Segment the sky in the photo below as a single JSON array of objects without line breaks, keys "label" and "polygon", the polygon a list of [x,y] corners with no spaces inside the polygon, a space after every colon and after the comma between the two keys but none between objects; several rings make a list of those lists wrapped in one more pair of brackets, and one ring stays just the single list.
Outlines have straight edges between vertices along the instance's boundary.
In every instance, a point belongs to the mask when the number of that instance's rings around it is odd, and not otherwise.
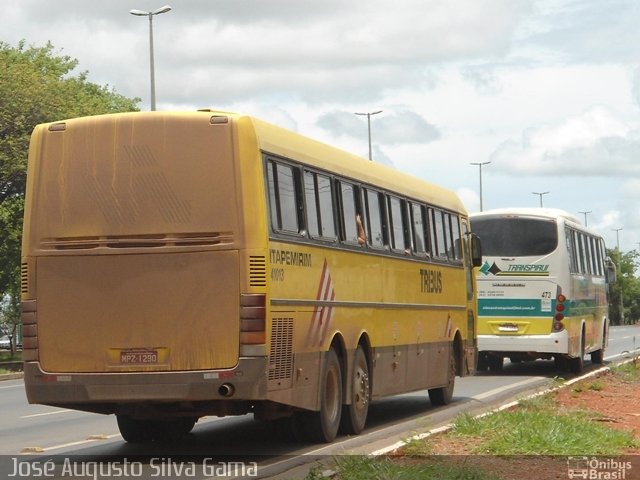
[{"label": "sky", "polygon": [[[383,111],[371,117],[372,159],[457,192],[470,212],[508,207],[547,207],[565,209],[603,235],[609,249],[618,246],[623,252],[640,249],[640,7],[638,0],[249,0],[1,0],[0,41],[16,46],[21,39],[28,45],[43,46],[50,40],[58,54],[78,59],[77,73],[87,72],[89,81],[112,88],[124,96],[141,98],[140,109],[150,109],[149,48],[149,18],[128,14],[131,9],[154,11],[169,3],[173,10],[153,17],[157,110],[190,110],[210,108],[249,114],[368,158],[367,117],[354,114]],[[482,203],[480,196],[480,170],[482,174]]]}]

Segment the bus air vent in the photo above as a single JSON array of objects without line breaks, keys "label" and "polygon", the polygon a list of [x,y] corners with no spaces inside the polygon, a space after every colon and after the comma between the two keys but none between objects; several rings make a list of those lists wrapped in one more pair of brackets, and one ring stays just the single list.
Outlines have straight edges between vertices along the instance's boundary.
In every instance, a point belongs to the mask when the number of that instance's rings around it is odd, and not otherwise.
[{"label": "bus air vent", "polygon": [[249,256],[249,281],[251,287],[266,287],[266,257],[262,256]]},{"label": "bus air vent", "polygon": [[188,233],[155,234],[127,235],[123,236],[46,238],[41,241],[41,248],[49,250],[69,250],[103,248],[119,249],[130,248],[141,248],[170,247],[174,246],[183,247],[214,246],[223,246],[232,244],[234,240],[232,232],[190,232]]},{"label": "bus air vent", "polygon": [[28,264],[26,263],[21,263],[21,294],[26,295],[24,296],[28,295],[29,291],[29,279]]},{"label": "bus air vent", "polygon": [[289,378],[292,376],[293,364],[292,343],[293,344],[293,318],[274,318],[272,321],[271,340],[268,376],[268,380],[275,380]]}]

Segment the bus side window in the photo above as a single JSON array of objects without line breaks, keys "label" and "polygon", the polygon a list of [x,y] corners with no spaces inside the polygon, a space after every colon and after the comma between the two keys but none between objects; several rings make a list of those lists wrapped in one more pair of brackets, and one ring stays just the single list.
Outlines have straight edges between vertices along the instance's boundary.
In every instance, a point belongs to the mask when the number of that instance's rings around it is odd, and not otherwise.
[{"label": "bus side window", "polygon": [[356,195],[357,191],[356,186],[348,182],[340,181],[339,184],[341,213],[341,223],[342,229],[341,240],[347,243],[358,245],[362,245],[363,241],[359,241],[360,232],[359,231],[358,218],[364,229],[364,219],[358,211],[356,203]]},{"label": "bus side window", "polygon": [[405,220],[406,216],[403,213],[403,203],[398,197],[388,196],[389,216],[391,236],[391,246],[393,250],[400,252],[405,252],[408,248],[407,242],[405,236],[407,230],[405,227]]},{"label": "bus side window", "polygon": [[447,214],[450,218],[451,224],[451,228],[453,244],[452,253],[453,255],[452,260],[461,261],[463,257],[462,256],[462,242],[460,232],[459,218],[454,215]]},{"label": "bus side window", "polygon": [[325,240],[336,240],[335,228],[333,198],[331,184],[331,179],[327,176],[308,171],[304,171],[304,178],[305,196],[306,202],[307,222],[309,233],[312,238],[317,238]]},{"label": "bus side window", "polygon": [[434,256],[443,259],[447,259],[447,246],[445,236],[445,230],[443,218],[443,212],[437,209],[433,209],[433,229],[434,235],[432,235],[435,244],[434,251]]},{"label": "bus side window", "polygon": [[412,247],[414,252],[419,255],[425,255],[428,253],[427,240],[425,229],[424,212],[425,208],[419,204],[411,203],[410,210],[412,229]]},{"label": "bus side window", "polygon": [[275,231],[290,233],[301,233],[301,221],[302,205],[300,201],[297,182],[297,170],[290,166],[270,160],[267,163],[267,179],[270,203],[270,215],[272,227]]},{"label": "bus side window", "polygon": [[378,248],[384,248],[386,245],[386,241],[384,229],[384,215],[383,204],[381,200],[382,194],[376,191],[366,188],[364,191],[364,197],[367,226],[367,237],[369,245]]}]

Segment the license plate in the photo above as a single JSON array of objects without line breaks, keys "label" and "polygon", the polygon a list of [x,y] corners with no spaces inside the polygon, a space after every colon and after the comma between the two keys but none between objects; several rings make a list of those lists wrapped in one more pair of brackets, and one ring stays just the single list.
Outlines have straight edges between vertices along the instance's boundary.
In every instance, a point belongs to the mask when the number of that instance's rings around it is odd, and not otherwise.
[{"label": "license plate", "polygon": [[503,324],[498,327],[498,331],[505,332],[518,332],[518,326],[514,324]]},{"label": "license plate", "polygon": [[154,364],[158,363],[158,352],[155,350],[126,350],[120,352],[120,364]]}]

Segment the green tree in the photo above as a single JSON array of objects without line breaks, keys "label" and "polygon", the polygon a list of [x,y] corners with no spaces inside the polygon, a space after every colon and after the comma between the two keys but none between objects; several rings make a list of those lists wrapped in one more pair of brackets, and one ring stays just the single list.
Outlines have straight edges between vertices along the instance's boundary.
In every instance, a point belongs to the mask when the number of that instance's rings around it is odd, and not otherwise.
[{"label": "green tree", "polygon": [[[634,323],[640,319],[640,278],[636,277],[636,272],[640,267],[640,256],[637,251],[632,251],[625,253],[620,252],[616,249],[612,250],[608,250],[608,254],[617,266],[617,280],[615,284],[611,286],[610,293],[610,317],[612,324],[617,325]],[[622,313],[625,315],[621,316],[621,306],[623,306]]]},{"label": "green tree", "polygon": [[0,226],[2,233],[0,240],[0,299],[3,303],[0,318],[0,332],[16,331],[10,327],[17,322],[17,299],[19,294],[20,262],[20,246],[28,149],[31,132],[37,124],[81,116],[138,110],[139,98],[130,99],[118,94],[110,87],[93,84],[87,80],[87,72],[72,74],[79,61],[55,52],[51,42],[43,47],[27,46],[23,40],[15,47],[0,41]]}]

